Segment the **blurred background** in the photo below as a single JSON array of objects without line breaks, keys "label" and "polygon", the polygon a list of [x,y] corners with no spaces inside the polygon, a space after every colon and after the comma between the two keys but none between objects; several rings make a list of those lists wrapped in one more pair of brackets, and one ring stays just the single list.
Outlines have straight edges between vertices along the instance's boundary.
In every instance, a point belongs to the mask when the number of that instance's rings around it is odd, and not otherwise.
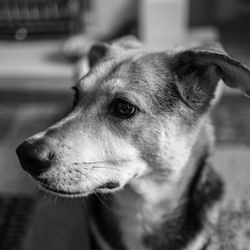
[{"label": "blurred background", "polygon": [[[73,95],[70,90],[80,64],[86,72],[88,66],[85,60],[86,53],[94,41],[108,41],[124,35],[132,34],[142,40],[147,47],[154,50],[168,49],[180,45],[193,45],[213,41],[220,41],[229,54],[250,66],[250,0],[77,0],[0,0],[0,250],[21,249],[28,250],[51,249],[88,249],[84,223],[87,213],[82,199],[66,200],[45,195],[36,188],[35,184],[20,167],[15,154],[15,147],[26,138],[43,129],[66,114],[71,108]],[[248,182],[250,161],[250,100],[235,90],[230,90],[224,87],[222,97],[213,114],[214,122],[217,129],[217,145],[213,158],[215,165],[227,181],[232,181],[228,188],[238,196],[238,187]],[[243,190],[244,195],[249,195],[250,187]]]}]

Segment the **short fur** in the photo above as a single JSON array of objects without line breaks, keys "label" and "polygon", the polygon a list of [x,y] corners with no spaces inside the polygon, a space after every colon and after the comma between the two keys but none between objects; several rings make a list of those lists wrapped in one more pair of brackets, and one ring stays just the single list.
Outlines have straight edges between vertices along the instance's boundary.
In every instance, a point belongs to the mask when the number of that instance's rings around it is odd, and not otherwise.
[{"label": "short fur", "polygon": [[[89,219],[94,239],[94,246],[102,249],[137,250],[151,249],[156,250],[182,250],[186,249],[193,250],[209,249],[211,226],[214,222],[211,215],[216,213],[216,208],[223,194],[223,183],[208,161],[213,145],[213,130],[209,116],[218,82],[221,78],[229,87],[238,87],[250,96],[250,87],[248,83],[250,72],[246,66],[227,55],[220,45],[206,45],[199,47],[163,52],[147,52],[137,40],[128,36],[109,44],[98,44],[93,46],[89,53],[90,71],[74,86],[77,88],[75,105],[71,113],[62,120],[29,139],[16,149],[22,166],[31,173],[44,189],[57,195],[72,197],[89,195],[92,215]],[[135,115],[129,119],[120,119],[112,113],[113,103],[121,97],[138,108]],[[96,193],[109,193],[104,204],[92,197]],[[41,167],[46,162],[47,169]]]}]

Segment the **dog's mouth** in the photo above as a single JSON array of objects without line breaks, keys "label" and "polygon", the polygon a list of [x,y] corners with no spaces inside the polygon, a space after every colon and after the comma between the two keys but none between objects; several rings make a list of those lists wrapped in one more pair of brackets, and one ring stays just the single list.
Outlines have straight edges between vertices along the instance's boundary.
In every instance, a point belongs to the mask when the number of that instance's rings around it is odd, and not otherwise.
[{"label": "dog's mouth", "polygon": [[66,197],[83,197],[88,195],[90,193],[86,192],[71,192],[63,190],[59,189],[61,190],[54,188],[52,188],[46,184],[41,181],[39,181],[40,187],[47,192],[50,193],[54,195]]},{"label": "dog's mouth", "polygon": [[97,189],[106,189],[110,190],[119,188],[119,186],[120,186],[118,182],[108,182],[105,184],[100,186],[99,185]]},{"label": "dog's mouth", "polygon": [[[38,183],[39,183],[41,188],[47,192],[58,196],[71,197],[82,197],[87,196],[92,193],[91,191],[87,192],[76,192],[78,191],[71,192],[60,189],[50,187],[47,181],[48,180],[37,179]],[[113,192],[119,189],[120,187],[119,183],[111,181],[99,186],[94,190],[93,189],[93,193],[98,192],[102,192],[106,193]]]}]

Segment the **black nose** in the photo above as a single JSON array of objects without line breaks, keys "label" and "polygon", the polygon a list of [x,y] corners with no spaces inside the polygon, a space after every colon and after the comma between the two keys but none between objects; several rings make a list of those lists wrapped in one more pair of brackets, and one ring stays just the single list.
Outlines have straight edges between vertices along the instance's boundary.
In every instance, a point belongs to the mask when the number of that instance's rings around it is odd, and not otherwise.
[{"label": "black nose", "polygon": [[18,147],[16,150],[19,160],[23,169],[27,171],[33,175],[39,175],[46,171],[50,168],[54,156],[53,152],[51,152],[48,145],[42,140],[37,140],[39,141],[26,141],[20,145]]}]

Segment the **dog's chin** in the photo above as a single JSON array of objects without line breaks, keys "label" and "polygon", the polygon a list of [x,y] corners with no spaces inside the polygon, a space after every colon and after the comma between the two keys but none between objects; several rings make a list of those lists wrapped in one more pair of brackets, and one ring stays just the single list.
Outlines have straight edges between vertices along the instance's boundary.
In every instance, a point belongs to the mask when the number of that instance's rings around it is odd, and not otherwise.
[{"label": "dog's chin", "polygon": [[46,182],[46,184],[41,181],[38,181],[39,185],[40,188],[47,193],[57,196],[63,197],[74,198],[81,197],[85,197],[91,194],[98,193],[112,193],[117,191],[121,188],[120,187],[119,183],[113,182],[108,182],[98,187],[93,189],[92,191],[90,190],[83,192],[85,191],[76,191],[72,192],[50,187]]}]

